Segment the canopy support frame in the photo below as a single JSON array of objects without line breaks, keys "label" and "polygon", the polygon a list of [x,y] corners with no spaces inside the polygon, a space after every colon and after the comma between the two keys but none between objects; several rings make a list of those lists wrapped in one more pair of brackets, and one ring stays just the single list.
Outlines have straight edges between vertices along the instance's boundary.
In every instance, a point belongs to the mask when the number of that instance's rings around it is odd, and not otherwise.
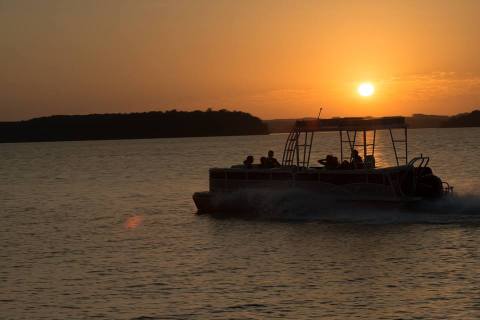
[{"label": "canopy support frame", "polygon": [[[405,159],[405,164],[408,164],[408,143],[407,126],[403,117],[386,117],[384,118],[370,118],[366,119],[358,118],[321,119],[311,120],[301,120],[296,122],[289,135],[285,144],[282,160],[282,166],[295,166],[300,169],[309,167],[314,133],[316,131],[338,131],[340,140],[340,156],[341,162],[347,159],[352,160],[352,154],[356,147],[363,147],[363,154],[364,158],[375,155],[376,135],[377,130],[389,130],[396,163],[400,167],[400,161]],[[392,129],[403,129],[404,137],[402,140],[397,140],[394,136]],[[400,156],[396,143],[404,143],[405,156]],[[344,153],[344,143],[348,143],[350,151],[350,155],[348,158]],[[363,141],[357,145],[357,133],[363,133]],[[371,143],[368,143],[368,131],[373,131],[373,138]],[[347,140],[344,140],[344,131],[346,135]],[[368,149],[372,146],[370,154]]]}]

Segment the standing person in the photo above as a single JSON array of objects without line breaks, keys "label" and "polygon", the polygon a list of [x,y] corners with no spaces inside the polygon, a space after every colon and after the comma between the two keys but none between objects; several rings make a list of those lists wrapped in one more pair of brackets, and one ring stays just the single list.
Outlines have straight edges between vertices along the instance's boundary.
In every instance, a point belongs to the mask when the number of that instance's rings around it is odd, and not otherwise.
[{"label": "standing person", "polygon": [[279,162],[278,162],[276,158],[274,158],[274,153],[271,149],[269,152],[268,150],[267,165],[267,166],[271,168],[275,167],[279,167],[281,166]]}]

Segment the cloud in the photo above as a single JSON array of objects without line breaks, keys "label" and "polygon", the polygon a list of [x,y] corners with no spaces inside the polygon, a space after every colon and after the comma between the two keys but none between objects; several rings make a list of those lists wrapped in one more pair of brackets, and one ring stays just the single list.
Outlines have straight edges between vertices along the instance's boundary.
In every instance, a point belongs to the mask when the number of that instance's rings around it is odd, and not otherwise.
[{"label": "cloud", "polygon": [[402,95],[408,97],[409,100],[423,100],[435,98],[442,98],[446,97],[480,95],[480,76],[469,73],[461,73],[446,71],[436,71],[436,72],[416,74],[398,77],[385,81],[386,85],[401,91]]}]

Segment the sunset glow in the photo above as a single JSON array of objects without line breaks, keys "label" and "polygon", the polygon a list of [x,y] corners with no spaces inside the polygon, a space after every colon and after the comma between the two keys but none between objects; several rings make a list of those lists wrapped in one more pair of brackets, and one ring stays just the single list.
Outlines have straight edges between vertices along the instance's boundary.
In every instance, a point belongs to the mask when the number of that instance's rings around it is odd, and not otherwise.
[{"label": "sunset glow", "polygon": [[[82,0],[60,1],[46,0],[42,1],[3,1],[0,7],[0,53],[2,68],[0,80],[0,121],[26,119],[37,116],[56,114],[78,114],[116,112],[137,112],[174,109],[183,110],[228,109],[249,112],[264,119],[316,116],[319,104],[328,106],[321,116],[360,116],[367,112],[373,116],[420,113],[449,114],[470,111],[480,105],[480,29],[478,25],[479,0],[437,2],[371,1],[362,2],[322,1],[280,2],[271,0],[261,1],[102,1]],[[358,81],[375,80],[375,91],[368,100],[357,94]],[[371,109],[365,110],[364,105],[367,100]]]}]

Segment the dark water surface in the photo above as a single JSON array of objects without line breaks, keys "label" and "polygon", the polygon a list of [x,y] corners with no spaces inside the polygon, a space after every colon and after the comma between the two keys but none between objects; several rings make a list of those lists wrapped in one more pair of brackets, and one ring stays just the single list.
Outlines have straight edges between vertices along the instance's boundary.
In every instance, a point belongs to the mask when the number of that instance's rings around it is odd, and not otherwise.
[{"label": "dark water surface", "polygon": [[[431,318],[480,319],[480,199],[477,188],[480,184],[480,129],[423,129],[410,131],[411,155],[422,153],[432,156],[431,165],[440,176],[455,185],[458,197],[428,206],[421,212],[402,212],[387,210],[371,210],[320,208],[308,199],[273,193],[260,205],[267,218],[254,220],[222,219],[194,215],[195,209],[191,196],[193,192],[208,189],[208,167],[238,164],[250,152],[257,158],[271,148],[280,157],[286,135],[144,140],[10,144],[0,145],[0,242],[0,319],[73,319],[94,318],[117,319],[319,319],[418,319]],[[314,159],[337,151],[338,135],[320,134],[315,137],[319,150]],[[381,164],[392,163],[388,148],[379,148],[376,160]]]}]

